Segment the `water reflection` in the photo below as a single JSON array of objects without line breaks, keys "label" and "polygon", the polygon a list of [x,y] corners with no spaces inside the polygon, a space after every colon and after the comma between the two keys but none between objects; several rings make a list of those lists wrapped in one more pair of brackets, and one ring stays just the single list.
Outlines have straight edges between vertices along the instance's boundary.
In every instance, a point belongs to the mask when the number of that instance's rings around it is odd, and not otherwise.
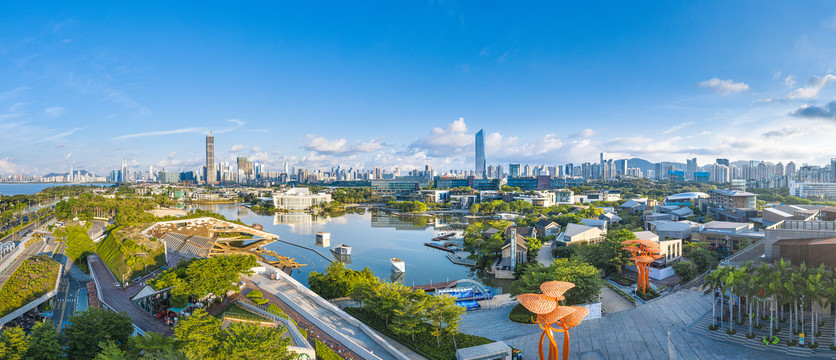
[{"label": "water reflection", "polygon": [[292,212],[288,213],[277,213],[273,215],[273,225],[287,225],[290,227],[291,231],[297,234],[308,234],[312,233],[315,225],[322,225],[327,223],[331,220],[330,216],[324,215],[314,215],[303,212]]}]

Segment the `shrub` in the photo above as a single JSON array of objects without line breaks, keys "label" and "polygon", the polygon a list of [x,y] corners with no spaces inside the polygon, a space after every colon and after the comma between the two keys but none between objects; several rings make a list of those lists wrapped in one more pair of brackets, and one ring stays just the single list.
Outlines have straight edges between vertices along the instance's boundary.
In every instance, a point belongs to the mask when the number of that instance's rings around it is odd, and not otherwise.
[{"label": "shrub", "polygon": [[820,345],[817,342],[816,343],[812,343],[808,344],[808,347],[811,349],[815,349]]},{"label": "shrub", "polygon": [[318,339],[315,342],[315,349],[317,358],[321,360],[342,360],[344,359],[331,349],[329,348]]},{"label": "shrub", "polygon": [[269,302],[267,299],[261,298],[254,298],[253,300],[256,304],[261,305],[263,305]]},{"label": "shrub", "polygon": [[520,304],[518,304],[512,309],[509,315],[509,320],[519,323],[528,324],[532,324],[531,318],[536,315],[532,313]]},{"label": "shrub", "polygon": [[259,290],[254,290],[252,291],[245,296],[252,299],[255,298],[261,298],[263,297],[263,293]]}]

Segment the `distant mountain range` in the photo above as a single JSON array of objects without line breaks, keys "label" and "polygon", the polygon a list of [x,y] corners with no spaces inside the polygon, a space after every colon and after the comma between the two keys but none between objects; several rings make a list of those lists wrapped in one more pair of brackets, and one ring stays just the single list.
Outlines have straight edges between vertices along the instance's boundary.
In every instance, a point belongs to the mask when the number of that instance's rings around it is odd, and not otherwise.
[{"label": "distant mountain range", "polygon": [[[644,174],[647,174],[648,170],[655,170],[655,163],[646,160],[641,158],[631,158],[627,160],[627,168],[640,168]],[[685,163],[670,162],[666,162],[674,166],[675,170],[685,170]]]},{"label": "distant mountain range", "polygon": [[[93,176],[95,175],[85,170],[77,170],[73,171],[74,175],[72,176]],[[45,177],[55,177],[66,176],[70,173],[68,172],[64,173],[50,173],[43,176]]]}]

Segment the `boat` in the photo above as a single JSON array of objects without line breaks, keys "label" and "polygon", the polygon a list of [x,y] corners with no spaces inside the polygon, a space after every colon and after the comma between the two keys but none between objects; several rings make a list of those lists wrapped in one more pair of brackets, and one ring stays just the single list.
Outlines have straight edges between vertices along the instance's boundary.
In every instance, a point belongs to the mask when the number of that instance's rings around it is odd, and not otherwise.
[{"label": "boat", "polygon": [[401,259],[396,257],[394,258],[390,258],[391,268],[391,270],[393,274],[398,273],[405,273],[405,262]]},{"label": "boat", "polygon": [[253,228],[257,230],[263,230],[263,225],[262,225],[258,223],[254,223],[250,226]]}]

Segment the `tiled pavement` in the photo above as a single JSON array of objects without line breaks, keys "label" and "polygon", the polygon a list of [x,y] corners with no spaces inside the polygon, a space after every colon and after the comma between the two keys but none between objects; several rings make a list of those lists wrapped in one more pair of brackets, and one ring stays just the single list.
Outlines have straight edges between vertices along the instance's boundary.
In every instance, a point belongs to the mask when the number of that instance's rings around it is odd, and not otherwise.
[{"label": "tiled pavement", "polygon": [[[711,316],[711,296],[693,290],[683,290],[635,308],[608,315],[603,318],[585,321],[570,331],[570,359],[604,359],[770,359],[821,358],[822,351],[815,355],[806,347],[789,350],[766,349],[764,345],[753,340],[746,343],[743,330],[734,337],[727,336],[724,331],[711,332],[706,329]],[[509,307],[504,309],[469,312],[464,316],[460,331],[503,341],[522,351],[527,359],[536,359],[540,330],[536,325],[525,325],[513,323],[508,320]],[[562,344],[562,333],[555,333],[557,343]],[[828,339],[825,335],[820,342],[825,346],[824,341]]]}]

